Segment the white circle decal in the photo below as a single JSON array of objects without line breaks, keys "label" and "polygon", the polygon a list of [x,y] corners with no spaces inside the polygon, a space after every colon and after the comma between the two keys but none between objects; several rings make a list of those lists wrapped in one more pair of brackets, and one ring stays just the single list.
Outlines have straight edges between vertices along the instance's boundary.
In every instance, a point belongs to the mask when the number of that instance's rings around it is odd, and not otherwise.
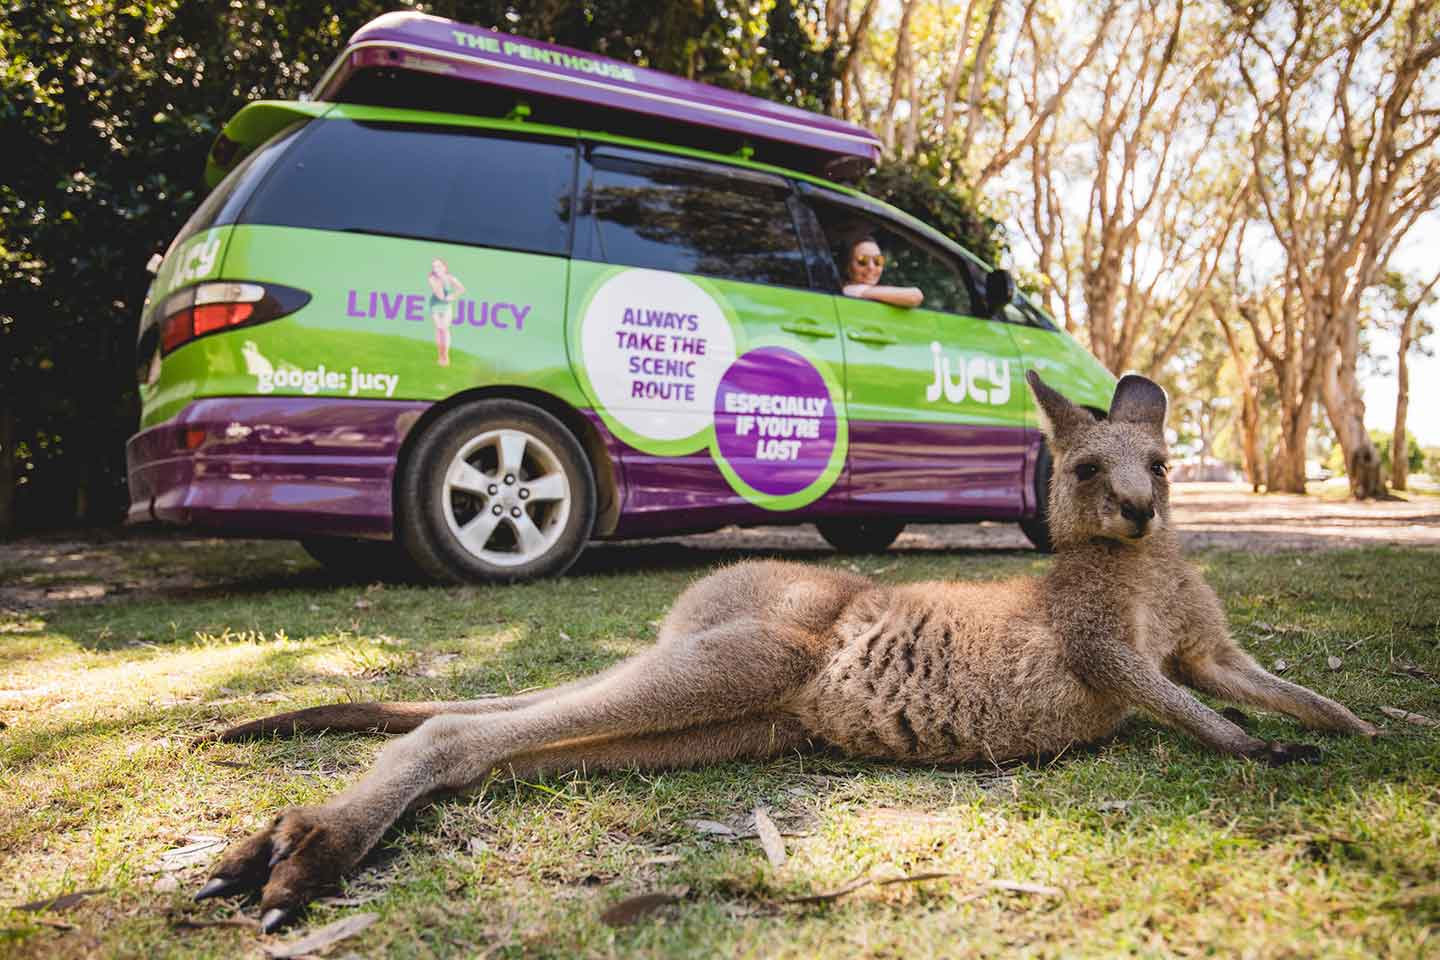
[{"label": "white circle decal", "polygon": [[695,282],[677,274],[633,268],[610,277],[594,293],[582,319],[581,346],[583,361],[595,399],[607,415],[633,435],[629,440],[671,443],[694,437],[711,426],[717,385],[735,358],[735,339],[728,317],[714,298]]}]

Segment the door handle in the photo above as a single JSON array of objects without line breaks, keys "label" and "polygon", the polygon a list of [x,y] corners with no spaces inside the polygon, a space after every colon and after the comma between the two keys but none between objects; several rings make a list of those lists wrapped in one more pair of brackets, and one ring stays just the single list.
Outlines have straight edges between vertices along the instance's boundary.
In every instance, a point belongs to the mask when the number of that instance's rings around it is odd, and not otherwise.
[{"label": "door handle", "polygon": [[817,321],[805,318],[781,324],[781,330],[798,335],[819,338],[832,338],[836,335],[834,331],[823,326]]},{"label": "door handle", "polygon": [[893,344],[899,342],[895,336],[885,333],[877,328],[865,328],[858,330],[847,330],[847,338],[857,342],[880,345]]}]

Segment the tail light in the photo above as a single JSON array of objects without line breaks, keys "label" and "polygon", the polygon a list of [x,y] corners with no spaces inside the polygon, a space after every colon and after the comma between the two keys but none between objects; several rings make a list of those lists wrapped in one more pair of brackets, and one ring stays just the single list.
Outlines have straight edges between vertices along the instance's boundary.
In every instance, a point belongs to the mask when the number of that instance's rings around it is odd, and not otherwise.
[{"label": "tail light", "polygon": [[160,345],[162,354],[168,354],[182,345],[205,335],[277,319],[301,308],[311,299],[307,292],[279,285],[240,281],[220,281],[202,283],[173,294],[162,303],[159,310]]}]

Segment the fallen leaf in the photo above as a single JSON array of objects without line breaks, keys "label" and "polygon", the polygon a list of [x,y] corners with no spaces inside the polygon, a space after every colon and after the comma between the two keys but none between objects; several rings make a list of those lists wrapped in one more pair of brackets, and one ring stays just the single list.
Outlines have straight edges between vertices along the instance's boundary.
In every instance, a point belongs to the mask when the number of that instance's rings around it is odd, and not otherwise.
[{"label": "fallen leaf", "polygon": [[1110,801],[1103,801],[1097,804],[1097,810],[1102,811],[1127,811],[1131,806],[1133,802],[1122,800],[1112,800]]},{"label": "fallen leaf", "polygon": [[1332,655],[1327,658],[1327,665],[1331,671],[1338,671],[1341,667],[1343,662],[1341,658]]},{"label": "fallen leaf", "polygon": [[1440,722],[1427,716],[1397,708],[1382,706],[1379,711],[1392,718],[1420,726],[1440,728]]},{"label": "fallen leaf", "polygon": [[903,883],[915,883],[941,879],[951,879],[961,876],[961,874],[944,872],[930,872],[919,874],[885,879],[859,878],[835,890],[824,893],[789,899],[781,902],[793,904],[815,903],[832,901],[867,886],[884,886]]},{"label": "fallen leaf", "polygon": [[[836,890],[820,894],[788,899],[781,902],[789,904],[828,902],[870,885],[879,886],[925,882],[935,880],[960,878],[963,874],[948,872],[929,872],[885,879],[860,878]],[[1064,892],[1057,888],[1043,885],[1004,880],[991,880],[983,886],[993,890],[1049,896],[1062,896]],[[975,894],[965,899],[973,899],[979,894]]]},{"label": "fallen leaf", "polygon": [[299,938],[278,944],[262,944],[261,948],[272,958],[295,958],[323,952],[336,943],[359,934],[376,921],[379,915],[375,913],[361,913],[330,923]]},{"label": "fallen leaf", "polygon": [[682,821],[701,834],[729,837],[736,837],[739,833],[729,825],[716,821],[704,819],[694,819]]},{"label": "fallen leaf", "polygon": [[610,927],[619,927],[633,924],[664,907],[679,902],[689,891],[685,886],[669,892],[652,892],[627,898],[607,908],[601,915],[601,921]]},{"label": "fallen leaf", "polygon": [[565,631],[561,630],[559,633],[559,638],[563,641],[567,643],[573,642],[572,638]]},{"label": "fallen leaf", "polygon": [[380,898],[381,893],[377,891],[361,896],[351,896],[347,897],[331,896],[319,898],[313,902],[321,905],[335,907],[352,907],[361,906],[375,901]]},{"label": "fallen leaf", "polygon": [[1284,672],[1289,666],[1287,662],[1283,659],[1277,659],[1274,663],[1274,670],[1277,672]]},{"label": "fallen leaf", "polygon": [[1030,883],[1002,880],[991,880],[987,885],[992,889],[1018,893],[1022,893],[1046,896],[1058,897],[1063,895],[1063,891],[1055,887]]},{"label": "fallen leaf", "polygon": [[205,919],[186,916],[170,916],[168,919],[171,926],[180,929],[201,929],[219,927],[239,927],[249,929],[259,928],[258,921],[249,917],[239,916],[211,919]]},{"label": "fallen leaf", "polygon": [[757,807],[753,813],[755,829],[766,856],[773,868],[779,871],[786,863],[786,852],[784,843],[777,828],[764,807]]},{"label": "fallen leaf", "polygon": [[90,896],[105,892],[105,888],[92,888],[15,906],[14,910],[29,912],[54,911],[58,912],[67,910],[75,906]]},{"label": "fallen leaf", "polygon": [[145,873],[168,873],[182,870],[195,865],[209,862],[227,843],[226,839],[219,836],[200,834],[192,834],[184,837],[189,843],[162,853],[158,862],[147,867]]}]

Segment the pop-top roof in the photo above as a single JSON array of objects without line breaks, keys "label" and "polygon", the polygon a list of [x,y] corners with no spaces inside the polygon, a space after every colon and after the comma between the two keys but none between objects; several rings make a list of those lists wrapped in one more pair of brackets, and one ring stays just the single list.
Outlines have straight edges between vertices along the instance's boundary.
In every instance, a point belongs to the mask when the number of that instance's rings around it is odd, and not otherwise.
[{"label": "pop-top roof", "polygon": [[[757,159],[844,179],[864,173],[880,156],[880,141],[864,128],[833,118],[591,54],[411,11],[384,14],[359,29],[311,93],[314,99],[436,109],[443,105],[424,101],[432,94],[448,109],[493,110],[497,104],[490,88],[500,88],[512,102],[524,100],[536,119],[728,152],[749,146]],[[429,82],[414,84],[417,76],[427,77]],[[409,81],[405,96],[397,91]]]}]

